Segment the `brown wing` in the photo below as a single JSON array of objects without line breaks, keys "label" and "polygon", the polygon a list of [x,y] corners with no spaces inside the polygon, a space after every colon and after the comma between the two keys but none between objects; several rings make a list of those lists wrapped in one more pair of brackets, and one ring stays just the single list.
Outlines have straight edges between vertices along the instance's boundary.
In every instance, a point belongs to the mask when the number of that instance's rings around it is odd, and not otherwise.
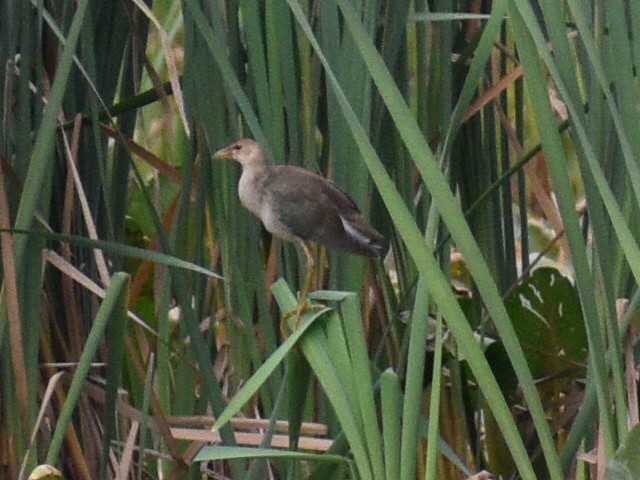
[{"label": "brown wing", "polygon": [[271,168],[270,179],[266,182],[270,185],[268,201],[279,222],[287,228],[290,233],[302,239],[319,243],[331,248],[368,256],[378,256],[383,240],[382,236],[365,222],[357,206],[349,196],[330,181],[302,168],[291,166],[280,166]]}]

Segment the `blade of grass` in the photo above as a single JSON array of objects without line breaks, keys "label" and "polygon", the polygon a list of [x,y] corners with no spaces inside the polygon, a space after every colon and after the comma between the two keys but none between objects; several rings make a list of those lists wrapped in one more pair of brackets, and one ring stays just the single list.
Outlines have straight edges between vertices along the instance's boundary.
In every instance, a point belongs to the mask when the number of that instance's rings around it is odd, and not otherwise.
[{"label": "blade of grass", "polygon": [[[16,397],[18,404],[18,408],[24,439],[20,439],[20,443],[28,444],[28,434],[32,430],[29,409],[29,397],[27,383],[28,376],[25,361],[24,340],[22,332],[23,319],[20,314],[17,274],[15,266],[14,245],[14,237],[4,229],[0,234],[0,244],[2,260],[2,286],[0,290],[0,308],[5,309],[8,321],[9,343],[11,351],[11,359],[16,386]],[[11,226],[10,213],[10,208],[5,187],[4,169],[0,166],[0,227],[7,229]],[[4,335],[0,333],[0,341]]]},{"label": "blade of grass", "polygon": [[[357,408],[356,400],[349,397],[349,392],[342,380],[345,372],[335,364],[333,352],[335,347],[319,326],[315,324],[315,328],[310,329],[300,340],[300,345],[313,371],[316,375],[338,418],[342,429],[350,445],[359,472],[362,478],[374,478],[371,466],[371,459],[366,446],[366,440],[362,431],[361,418]],[[281,288],[274,290],[274,295],[282,311],[291,311],[297,306],[292,292],[284,290],[284,283]],[[328,318],[329,323],[338,323],[338,318]],[[351,370],[353,365],[349,364],[346,369]],[[328,315],[338,315],[333,312]]]},{"label": "blade of grass", "polygon": [[[121,385],[122,371],[122,363],[125,357],[125,351],[127,324],[127,316],[128,292],[123,292],[122,306],[118,303],[118,314],[111,317],[108,325],[109,333],[106,337],[108,356],[105,391],[105,412],[117,412],[116,406]],[[116,437],[117,426],[116,421],[116,415],[106,414],[104,421],[104,433],[100,463],[100,476],[105,479],[110,453],[111,443]],[[131,281],[127,277],[127,290]]]},{"label": "blade of grass", "polygon": [[357,399],[359,406],[358,410],[362,416],[362,421],[364,428],[364,434],[372,467],[374,478],[383,479],[384,475],[382,440],[380,434],[378,417],[373,388],[374,383],[371,373],[371,367],[368,359],[367,348],[358,298],[355,294],[349,294],[340,304],[340,309],[342,321],[353,371],[354,378],[357,382]]},{"label": "blade of grass", "polygon": [[80,236],[65,234],[42,230],[29,230],[15,228],[11,229],[0,229],[0,232],[6,232],[15,234],[21,236],[37,236],[87,248],[99,249],[127,257],[159,263],[168,266],[188,270],[215,278],[222,279],[222,277],[215,273],[191,262],[164,253],[131,246],[117,242],[96,239],[92,239]]},{"label": "blade of grass", "polygon": [[405,389],[405,398],[403,404],[402,416],[403,420],[401,438],[400,479],[407,480],[414,478],[417,461],[420,419],[421,415],[420,408],[423,385],[427,343],[430,293],[424,274],[420,274],[416,288],[415,301],[411,318]]},{"label": "blade of grass", "polygon": [[234,447],[216,446],[209,446],[202,449],[194,459],[195,462],[206,461],[236,459],[273,458],[292,459],[318,462],[339,463],[349,463],[346,458],[338,455],[297,452],[286,451],[266,448]]},{"label": "blade of grass", "polygon": [[433,370],[434,374],[431,386],[431,396],[429,406],[429,422],[427,436],[427,449],[425,473],[427,478],[437,478],[437,455],[439,439],[440,400],[442,393],[442,360],[443,338],[443,324],[442,320],[439,316],[436,321],[434,361]]},{"label": "blade of grass", "polygon": [[400,442],[397,441],[401,436],[400,412],[402,407],[401,400],[400,382],[396,373],[389,368],[382,373],[380,377],[381,393],[381,403],[382,427],[384,447],[384,453],[385,479],[400,479]]},{"label": "blade of grass", "polygon": [[126,273],[118,272],[113,275],[105,298],[97,314],[80,358],[65,402],[59,415],[55,430],[46,457],[45,463],[56,464],[62,448],[62,444],[73,415],[84,383],[88,375],[92,361],[103,338],[104,332],[110,320],[119,315],[126,316],[126,302],[125,298],[130,278]]}]

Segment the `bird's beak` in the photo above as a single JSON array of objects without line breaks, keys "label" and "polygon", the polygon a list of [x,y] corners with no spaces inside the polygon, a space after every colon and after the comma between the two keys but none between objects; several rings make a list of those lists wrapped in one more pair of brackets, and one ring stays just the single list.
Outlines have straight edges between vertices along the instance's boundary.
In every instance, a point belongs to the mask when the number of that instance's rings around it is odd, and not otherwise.
[{"label": "bird's beak", "polygon": [[221,149],[217,151],[213,154],[213,158],[215,159],[222,160],[226,160],[233,159],[233,152],[230,146]]}]

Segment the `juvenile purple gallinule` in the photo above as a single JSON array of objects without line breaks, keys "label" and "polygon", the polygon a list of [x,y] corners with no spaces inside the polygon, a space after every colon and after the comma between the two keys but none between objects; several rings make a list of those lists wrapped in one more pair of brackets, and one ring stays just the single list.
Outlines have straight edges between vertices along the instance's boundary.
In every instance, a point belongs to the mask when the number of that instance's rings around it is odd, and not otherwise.
[{"label": "juvenile purple gallinule", "polygon": [[378,258],[382,252],[384,239],[381,234],[368,224],[352,199],[332,182],[308,170],[296,166],[284,165],[272,166],[260,144],[250,139],[241,139],[218,151],[213,156],[218,159],[234,159],[242,165],[242,172],[238,187],[239,198],[244,206],[261,220],[267,230],[281,239],[298,244],[302,247],[306,260],[306,274],[296,313],[296,327],[302,312],[307,308],[306,299],[315,267],[315,263],[310,246],[311,241],[328,248],[368,257]]}]

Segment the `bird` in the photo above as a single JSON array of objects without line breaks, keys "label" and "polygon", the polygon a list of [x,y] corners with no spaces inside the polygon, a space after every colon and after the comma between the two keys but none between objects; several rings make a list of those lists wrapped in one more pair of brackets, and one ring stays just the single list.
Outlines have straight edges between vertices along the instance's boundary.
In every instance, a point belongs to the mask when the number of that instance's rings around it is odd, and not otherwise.
[{"label": "bird", "polygon": [[[296,316],[295,329],[299,323],[301,314],[307,309],[307,296],[315,268],[315,263],[310,244],[318,244],[330,249],[372,258],[380,258],[384,248],[384,237],[366,221],[356,203],[332,181],[301,167],[289,165],[273,165],[263,147],[253,139],[243,138],[217,151],[212,157],[216,159],[233,159],[241,165],[242,171],[238,184],[238,195],[243,206],[260,219],[267,231],[280,239],[299,245],[302,249],[306,262],[306,275],[299,297],[298,307],[295,312]],[[284,332],[283,324],[289,315],[285,315],[280,331]]]}]

